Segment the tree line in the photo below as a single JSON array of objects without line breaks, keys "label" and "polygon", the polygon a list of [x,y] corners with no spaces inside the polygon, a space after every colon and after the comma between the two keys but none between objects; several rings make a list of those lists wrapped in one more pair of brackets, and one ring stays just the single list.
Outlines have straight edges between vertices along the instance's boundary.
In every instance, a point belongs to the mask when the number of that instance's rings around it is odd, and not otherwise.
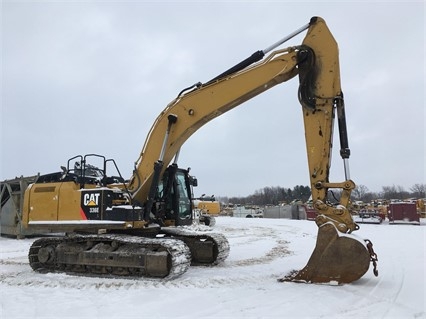
[{"label": "tree line", "polygon": [[369,202],[376,199],[387,199],[385,200],[397,199],[402,200],[411,198],[415,198],[417,199],[422,198],[426,198],[426,184],[415,184],[409,188],[409,191],[405,190],[402,186],[398,185],[386,186],[382,186],[382,192],[371,192],[366,186],[361,184],[354,189],[352,193],[352,199],[359,200],[365,202]]},{"label": "tree line", "polygon": [[228,204],[228,203],[246,205],[257,205],[262,206],[271,204],[272,205],[277,205],[282,202],[289,203],[295,200],[300,200],[305,202],[310,198],[311,192],[309,186],[296,185],[293,189],[278,186],[274,187],[265,187],[261,189],[255,191],[254,194],[243,197],[217,197],[220,202]]},{"label": "tree line", "polygon": [[[311,194],[311,190],[309,186],[297,185],[292,189],[278,186],[274,187],[265,187],[254,192],[254,194],[243,197],[220,197],[216,198],[221,202],[227,204],[254,205],[262,206],[267,205],[277,205],[281,203],[291,203],[292,201],[299,200],[303,202],[307,202]],[[398,199],[402,200],[410,198],[426,198],[426,184],[415,184],[407,191],[401,185],[382,186],[382,192],[371,192],[366,185],[359,184],[352,192],[351,199],[367,203],[377,199],[386,199],[384,200]],[[334,189],[329,191],[328,198],[329,202],[337,202],[340,197],[340,190]]]}]

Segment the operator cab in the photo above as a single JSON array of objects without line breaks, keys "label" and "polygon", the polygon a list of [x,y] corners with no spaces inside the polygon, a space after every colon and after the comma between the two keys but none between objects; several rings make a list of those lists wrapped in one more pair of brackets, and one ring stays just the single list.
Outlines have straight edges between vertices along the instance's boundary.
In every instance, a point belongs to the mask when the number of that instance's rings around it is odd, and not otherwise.
[{"label": "operator cab", "polygon": [[182,225],[192,225],[192,211],[193,207],[192,200],[192,187],[197,185],[197,179],[189,175],[189,169],[187,170],[179,168],[175,165],[170,165],[166,170],[158,186],[156,211],[155,215],[167,224]]}]

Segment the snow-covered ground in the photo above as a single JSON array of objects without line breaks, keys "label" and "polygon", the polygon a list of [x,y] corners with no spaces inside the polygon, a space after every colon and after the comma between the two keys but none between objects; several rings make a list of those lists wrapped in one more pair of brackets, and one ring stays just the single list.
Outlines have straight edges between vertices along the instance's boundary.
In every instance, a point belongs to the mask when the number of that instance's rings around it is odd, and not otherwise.
[{"label": "snow-covered ground", "polygon": [[317,226],[313,221],[277,219],[251,219],[219,217],[213,230],[225,234],[231,245],[230,255],[224,263],[214,267],[192,267],[182,276],[172,281],[123,279],[105,279],[90,277],[78,277],[62,274],[35,274],[28,265],[27,252],[34,239],[17,240],[0,238],[0,318],[150,318],[262,318],[275,317],[340,318],[344,317],[365,318],[426,318],[425,302],[425,278],[426,220],[422,219],[421,225],[389,225],[386,221],[379,225],[363,224],[356,234],[372,241],[379,260],[379,276],[375,277],[371,269],[359,280],[353,283],[339,286],[295,283],[281,283],[276,280],[294,269],[301,269],[306,263],[315,245]]}]

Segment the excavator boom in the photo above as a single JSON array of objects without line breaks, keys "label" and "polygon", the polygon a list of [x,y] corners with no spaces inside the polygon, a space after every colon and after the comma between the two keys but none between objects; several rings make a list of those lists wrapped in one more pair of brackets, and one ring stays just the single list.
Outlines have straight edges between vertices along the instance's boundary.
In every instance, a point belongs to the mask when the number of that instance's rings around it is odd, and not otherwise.
[{"label": "excavator boom", "polygon": [[[204,85],[194,86],[193,90],[181,94],[167,106],[155,121],[149,133],[137,163],[134,174],[129,184],[129,189],[132,193],[135,200],[143,202],[152,182],[153,172],[152,168],[163,152],[162,161],[165,165],[171,161],[180,148],[189,137],[205,124],[224,113],[234,108],[248,100],[280,83],[288,80],[297,75],[297,52],[294,47],[282,50],[276,51],[259,64],[245,69],[235,74]],[[170,114],[175,120],[170,130],[166,147],[162,153],[163,137],[169,126]]]}]

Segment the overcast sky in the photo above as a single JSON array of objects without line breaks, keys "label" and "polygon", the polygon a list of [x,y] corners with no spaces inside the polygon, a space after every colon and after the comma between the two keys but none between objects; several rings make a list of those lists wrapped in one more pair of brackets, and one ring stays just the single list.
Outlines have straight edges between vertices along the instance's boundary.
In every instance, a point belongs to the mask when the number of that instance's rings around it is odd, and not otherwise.
[{"label": "overcast sky", "polygon": [[[373,191],[381,191],[383,186],[401,186],[408,190],[416,183],[425,183],[425,1],[378,2],[240,1],[225,2],[181,1],[96,1],[89,3],[82,1],[13,1],[2,0],[2,13],[1,180],[23,175],[45,174],[56,171],[72,157],[79,154],[97,153],[116,160],[124,177],[129,178],[151,125],[158,115],[181,90],[199,81],[205,82],[258,50],[264,49],[308,22],[312,16],[322,16],[339,44],[342,87],[344,91],[349,138],[351,179]],[[291,187],[309,184],[301,107],[297,99],[298,78],[294,78],[266,92],[207,124],[194,134],[182,148],[179,165],[189,167],[200,183],[194,195],[246,196],[267,186]],[[342,160],[339,155],[338,133],[336,135],[330,182],[344,181]],[[286,43],[283,47],[301,44],[304,34]]]}]

